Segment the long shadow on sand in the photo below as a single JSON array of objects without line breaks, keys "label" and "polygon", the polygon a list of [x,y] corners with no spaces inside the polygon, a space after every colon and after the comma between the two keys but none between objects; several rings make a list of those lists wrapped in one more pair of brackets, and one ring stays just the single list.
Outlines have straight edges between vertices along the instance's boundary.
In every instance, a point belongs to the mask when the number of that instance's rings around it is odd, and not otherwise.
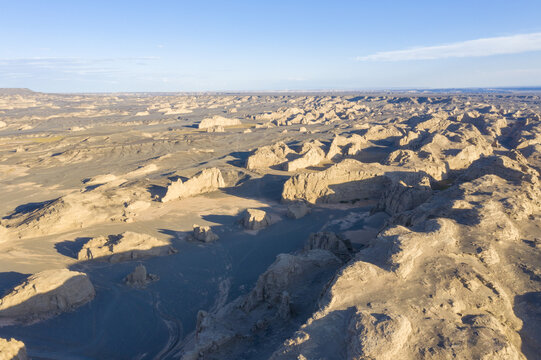
[{"label": "long shadow on sand", "polygon": [[243,168],[246,164],[247,158],[250,156],[251,152],[245,151],[243,152],[234,152],[227,154],[230,156],[235,158],[235,160],[233,160],[227,161],[227,163],[234,166],[241,167]]},{"label": "long shadow on sand", "polygon": [[4,272],[0,273],[0,297],[10,291],[16,286],[20,284],[26,280],[31,274],[24,274],[17,272],[9,271],[11,272]]},{"label": "long shadow on sand", "polygon": [[57,252],[65,256],[77,259],[77,255],[82,248],[84,244],[90,240],[90,237],[79,237],[72,241],[68,240],[59,242],[55,244],[55,248]]},{"label": "long shadow on sand", "polygon": [[4,217],[3,219],[9,220],[19,215],[26,214],[30,213],[34,211],[42,208],[50,204],[56,200],[58,199],[51,199],[53,200],[49,200],[41,202],[33,202],[17,206],[13,211],[12,213]]}]

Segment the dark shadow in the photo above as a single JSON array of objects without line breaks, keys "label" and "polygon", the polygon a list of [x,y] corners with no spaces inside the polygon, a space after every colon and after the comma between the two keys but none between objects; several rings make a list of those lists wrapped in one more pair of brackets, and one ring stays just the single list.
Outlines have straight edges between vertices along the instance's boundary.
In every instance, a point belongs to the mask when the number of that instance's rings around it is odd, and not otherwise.
[{"label": "dark shadow", "polygon": [[11,271],[9,272],[4,272],[0,273],[0,297],[2,297],[12,290],[16,286],[20,284],[26,280],[31,274],[24,274],[16,272]]},{"label": "dark shadow", "polygon": [[85,187],[85,192],[91,191],[105,184],[102,183],[100,184],[96,184]]},{"label": "dark shadow", "polygon": [[234,160],[227,161],[228,164],[238,167],[245,167],[247,158],[251,155],[251,152],[246,151],[244,152],[233,152],[227,155],[234,157],[236,159]]},{"label": "dark shadow", "polygon": [[280,202],[284,183],[285,183],[290,176],[282,175],[273,175],[267,174],[260,178],[251,178],[245,181],[238,186],[225,188],[221,189],[224,193],[235,196],[250,199],[262,198]]},{"label": "dark shadow", "polygon": [[164,197],[166,195],[167,191],[167,187],[156,185],[150,185],[147,189],[153,199],[156,198],[160,199]]},{"label": "dark shadow", "polygon": [[368,179],[331,185],[329,187],[333,192],[333,193],[320,198],[316,201],[319,203],[355,203],[362,200],[367,200],[378,201],[383,193],[390,185],[390,180],[383,176],[378,176]]},{"label": "dark shadow", "polygon": [[418,125],[431,119],[432,119],[433,116],[429,114],[421,114],[423,115],[419,115],[413,116],[407,120],[406,121],[407,124],[412,128],[416,127]]},{"label": "dark shadow", "polygon": [[169,229],[158,229],[158,232],[165,234],[173,238],[173,239],[177,239],[181,238],[184,233],[185,235],[185,232],[181,231],[177,231]]},{"label": "dark shadow", "polygon": [[442,150],[442,152],[446,157],[449,156],[456,156],[460,153],[462,149],[446,149]]},{"label": "dark shadow", "polygon": [[[203,219],[210,222],[218,224],[221,226],[233,226],[242,218],[242,214],[238,215],[203,215],[202,218]],[[213,230],[219,226],[212,226]]]},{"label": "dark shadow", "polygon": [[33,212],[47,206],[51,204],[59,198],[55,199],[54,199],[41,202],[34,202],[21,205],[16,207],[13,212],[9,215],[4,217],[3,219],[11,219],[16,216]]},{"label": "dark shadow", "polygon": [[505,166],[499,157],[495,156],[490,156],[486,157],[483,157],[473,162],[464,172],[459,178],[460,181],[470,181],[481,177],[485,175],[495,175],[511,183],[520,184],[525,179],[527,175],[520,171]]},{"label": "dark shadow", "polygon": [[417,101],[409,97],[394,97],[396,98],[391,98],[387,100],[388,103],[395,104],[410,104],[412,105],[417,103]]},{"label": "dark shadow", "polygon": [[392,136],[383,139],[375,140],[370,141],[377,146],[388,147],[393,147],[393,150],[395,150],[394,147],[395,142],[401,138],[401,136]]},{"label": "dark shadow", "polygon": [[376,162],[380,163],[384,161],[388,157],[390,153],[394,151],[394,148],[386,148],[371,146],[373,147],[368,147],[361,150],[361,152],[357,154],[354,158],[362,162],[371,163]]},{"label": "dark shadow", "polygon": [[186,177],[177,175],[172,175],[174,176],[170,176],[166,178],[172,182],[175,182],[179,180],[179,179],[183,181],[184,182],[188,180],[190,178]]},{"label": "dark shadow", "polygon": [[541,292],[529,292],[522,295],[515,296],[514,303],[514,309],[515,315],[523,321],[523,326],[519,332],[522,342],[521,352],[529,359],[537,359],[541,353]]},{"label": "dark shadow", "polygon": [[78,252],[82,249],[83,245],[91,239],[90,237],[79,237],[72,241],[67,240],[59,242],[55,244],[55,248],[57,252],[65,256],[77,259]]},{"label": "dark shadow", "polygon": [[372,96],[358,96],[351,98],[347,99],[347,101],[353,102],[357,102],[363,100],[365,100],[373,98]]}]

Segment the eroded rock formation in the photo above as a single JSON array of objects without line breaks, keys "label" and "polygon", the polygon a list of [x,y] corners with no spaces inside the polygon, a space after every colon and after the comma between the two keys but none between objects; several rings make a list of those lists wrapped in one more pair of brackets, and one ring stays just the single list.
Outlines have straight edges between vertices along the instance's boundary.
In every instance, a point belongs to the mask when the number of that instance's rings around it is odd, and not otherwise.
[{"label": "eroded rock formation", "polygon": [[241,125],[241,121],[238,119],[231,118],[227,118],[222,116],[217,115],[210,118],[206,118],[201,121],[198,126],[199,129],[205,129],[214,128],[219,126],[223,127],[230,126]]},{"label": "eroded rock formation", "polygon": [[264,210],[256,209],[247,209],[244,213],[243,217],[241,221],[245,229],[252,230],[259,230],[264,228],[268,226],[272,223],[272,219]]},{"label": "eroded rock formation", "polygon": [[166,195],[162,198],[162,202],[166,202],[172,200],[190,197],[214,191],[225,186],[226,185],[224,179],[220,170],[216,168],[210,168],[202,171],[188,180],[184,182],[180,179],[170,185],[167,189]]},{"label": "eroded rock formation", "polygon": [[135,268],[133,272],[128,275],[124,278],[124,282],[128,285],[135,288],[142,288],[146,287],[149,283],[160,280],[157,275],[147,273],[146,267],[142,264],[138,264]]},{"label": "eroded rock formation", "polygon": [[94,298],[95,291],[93,286],[86,274],[65,269],[58,269],[42,271],[31,276],[21,284],[17,286],[0,300],[0,324],[4,325],[14,323],[30,323],[57,315],[63,312],[72,310],[88,302]]},{"label": "eroded rock formation", "polygon": [[25,346],[23,342],[13,339],[6,339],[0,338],[0,360],[26,360],[28,359]]},{"label": "eroded rock formation", "polygon": [[195,240],[196,241],[204,242],[206,243],[215,241],[219,239],[218,235],[217,235],[213,232],[209,226],[202,226],[196,225],[194,224],[193,228],[193,232],[191,236],[191,238]]}]

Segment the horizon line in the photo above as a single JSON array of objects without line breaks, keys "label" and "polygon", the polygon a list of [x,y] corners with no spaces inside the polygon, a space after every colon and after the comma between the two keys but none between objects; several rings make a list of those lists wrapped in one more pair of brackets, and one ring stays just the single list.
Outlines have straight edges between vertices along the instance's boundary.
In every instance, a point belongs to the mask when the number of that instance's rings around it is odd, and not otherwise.
[{"label": "horizon line", "polygon": [[35,90],[24,87],[0,87],[0,93],[7,90],[22,91],[29,91],[34,93],[55,94],[104,94],[141,93],[176,94],[227,94],[231,93],[235,94],[266,93],[322,93],[335,92],[340,93],[363,92],[381,92],[385,91],[394,92],[413,92],[422,91],[427,92],[432,91],[443,92],[447,91],[451,92],[456,91],[472,91],[476,90],[481,92],[486,91],[541,91],[541,85],[535,86],[479,86],[457,87],[384,87],[362,88],[349,89],[337,88],[307,89],[295,89],[297,90],[285,89],[255,90],[179,90],[149,91],[145,90],[135,91],[45,91]]}]

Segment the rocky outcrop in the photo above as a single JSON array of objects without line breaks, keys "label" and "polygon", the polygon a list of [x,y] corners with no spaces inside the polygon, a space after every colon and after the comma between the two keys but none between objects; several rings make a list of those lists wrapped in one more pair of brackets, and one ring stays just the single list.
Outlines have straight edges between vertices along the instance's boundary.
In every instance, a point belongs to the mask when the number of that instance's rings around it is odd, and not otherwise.
[{"label": "rocky outcrop", "polygon": [[443,130],[431,133],[427,136],[422,137],[420,141],[413,141],[408,144],[408,149],[402,149],[394,151],[390,154],[385,162],[386,165],[400,166],[403,170],[410,169],[413,171],[423,172],[428,175],[437,180],[441,180],[447,178],[450,172],[465,169],[475,161],[482,157],[491,155],[493,151],[492,147],[483,136],[476,127],[468,124],[454,124]]},{"label": "rocky outcrop", "polygon": [[191,236],[192,239],[196,241],[204,242],[206,243],[213,242],[219,239],[218,235],[217,235],[213,232],[209,226],[201,226],[194,224],[193,227],[193,232]]},{"label": "rocky outcrop", "polygon": [[401,181],[405,184],[418,184],[422,175],[412,170],[403,171],[397,167],[381,165],[377,163],[362,163],[353,159],[346,159],[322,171],[310,173],[301,173],[293,176],[285,182],[282,193],[282,200],[286,202],[295,201],[305,201],[309,203],[327,203],[350,202],[362,200],[372,200],[377,201],[388,188],[393,184]]},{"label": "rocky outcrop", "polygon": [[419,182],[410,184],[408,184],[401,180],[391,182],[389,187],[385,189],[377,205],[374,207],[373,212],[384,211],[391,215],[397,214],[406,211],[413,209],[427,201],[431,197],[433,193],[429,177],[422,177]]},{"label": "rocky outcrop", "polygon": [[282,296],[284,291],[294,292],[292,288],[301,281],[306,273],[312,270],[316,267],[321,267],[336,264],[338,259],[329,252],[318,249],[314,250],[309,250],[299,255],[283,254],[278,255],[276,261],[259,278],[254,288],[245,299],[242,306],[245,311],[249,311],[254,309],[263,303],[278,304],[282,303]]},{"label": "rocky outcrop", "polygon": [[94,298],[95,291],[93,286],[86,274],[65,269],[58,269],[54,270],[46,270],[31,276],[21,284],[17,286],[0,300],[0,324],[4,325],[14,323],[30,323],[45,319],[76,308],[88,302]]},{"label": "rocky outcrop", "polygon": [[214,128],[218,126],[223,126],[221,127],[240,125],[242,124],[240,120],[238,119],[227,118],[222,116],[216,115],[210,118],[206,118],[201,121],[198,126],[199,129],[203,129]]},{"label": "rocky outcrop", "polygon": [[350,259],[353,253],[353,250],[351,242],[343,237],[335,233],[331,232],[319,232],[317,233],[311,234],[306,243],[304,249],[309,250],[318,249],[327,250],[331,252],[339,258],[345,261]]},{"label": "rocky outcrop", "polygon": [[210,168],[202,171],[188,180],[184,182],[180,179],[168,186],[166,195],[162,199],[163,202],[190,197],[218,190],[218,189],[226,186],[224,179],[220,170],[216,168]]},{"label": "rocky outcrop", "polygon": [[[381,181],[384,170],[380,165],[372,166],[368,166],[352,159],[347,159],[323,171],[312,173],[303,173],[295,175],[285,182],[281,198],[285,201],[306,201],[310,203],[323,202],[337,202],[345,200],[350,200],[354,196],[361,199],[365,195],[372,197],[374,192],[381,193],[385,184]],[[361,180],[369,180],[361,185]]]},{"label": "rocky outcrop", "polygon": [[383,314],[373,313],[356,307],[355,313],[350,317],[347,329],[347,359],[372,359],[391,360],[400,355],[407,342],[412,329],[411,323],[405,316],[392,314]]},{"label": "rocky outcrop", "polygon": [[163,256],[172,254],[177,252],[171,245],[170,241],[158,239],[149,235],[145,234],[130,232],[126,232],[116,235],[101,236],[91,239],[83,245],[77,256],[78,261],[98,260],[101,261],[107,261],[113,263],[132,260],[145,258],[155,256]]},{"label": "rocky outcrop", "polygon": [[368,143],[366,138],[356,134],[354,134],[348,137],[337,135],[333,138],[326,155],[325,154],[326,159],[336,161],[340,159],[345,156],[354,156],[358,154]]},{"label": "rocky outcrop", "polygon": [[212,313],[202,311],[198,313],[196,330],[194,335],[184,347],[181,358],[185,360],[203,358],[223,358],[227,356],[233,358],[242,358],[242,354],[249,350],[255,339],[284,338],[283,327],[289,320],[295,318],[315,303],[320,290],[328,279],[329,275],[338,268],[341,261],[328,251],[317,249],[302,252],[296,255],[286,254],[280,254],[275,261],[259,278],[254,288],[246,295],[240,297]]},{"label": "rocky outcrop", "polygon": [[124,282],[129,286],[136,288],[142,288],[146,287],[149,283],[154,282],[159,280],[159,277],[156,275],[147,273],[146,267],[141,264],[136,266],[133,272],[124,278]]},{"label": "rocky outcrop", "polygon": [[26,352],[26,348],[23,342],[13,339],[8,340],[6,339],[0,338],[0,360],[28,360],[27,354]]},{"label": "rocky outcrop", "polygon": [[368,141],[387,140],[393,142],[395,138],[401,137],[404,133],[394,126],[390,125],[378,125],[373,126],[369,127],[367,131],[362,135],[364,139]]},{"label": "rocky outcrop", "polygon": [[264,228],[268,226],[272,223],[271,218],[265,211],[257,209],[247,209],[245,212],[241,221],[245,229],[252,230],[259,230]]},{"label": "rocky outcrop", "polygon": [[292,219],[299,219],[305,216],[309,213],[310,213],[310,208],[303,202],[297,202],[299,203],[295,203],[288,205],[287,210],[287,216]]},{"label": "rocky outcrop", "polygon": [[[528,264],[538,257],[522,239],[522,230],[518,224],[529,227],[541,210],[538,179],[518,155],[514,154],[516,160],[501,155],[478,159],[447,189],[433,193],[426,201],[410,210],[396,209],[397,213],[378,236],[356,254],[355,259],[338,272],[320,301],[320,307],[307,322],[274,353],[272,360],[323,357],[342,352],[349,359],[423,359],[446,358],[523,359],[521,352],[521,337],[530,344],[537,327],[531,326],[524,330],[519,315],[526,319],[523,310],[516,311],[512,294],[527,286],[539,287],[539,278]],[[324,340],[335,335],[339,340],[330,345]],[[533,348],[523,347],[530,355]]]},{"label": "rocky outcrop", "polygon": [[287,163],[284,168],[285,170],[290,172],[306,168],[312,166],[316,166],[325,159],[325,153],[321,148],[313,146],[308,150],[300,157]]},{"label": "rocky outcrop", "polygon": [[502,129],[507,127],[508,123],[506,119],[497,112],[481,114],[476,111],[469,111],[457,116],[457,120],[462,122],[471,124],[475,126],[485,135],[495,138],[502,135]]},{"label": "rocky outcrop", "polygon": [[259,148],[251,155],[248,158],[246,164],[246,168],[250,170],[263,169],[286,162],[287,160],[287,154],[294,153],[284,142],[279,142],[272,145]]},{"label": "rocky outcrop", "polygon": [[44,202],[41,206],[30,212],[16,212],[7,219],[3,219],[0,226],[4,226],[13,237],[25,238],[48,235],[81,229],[95,224],[117,222],[132,222],[136,216],[150,207],[150,195],[145,188],[128,184],[124,184],[113,188],[100,189],[99,187],[91,191],[79,192],[74,192],[56,199]]}]

